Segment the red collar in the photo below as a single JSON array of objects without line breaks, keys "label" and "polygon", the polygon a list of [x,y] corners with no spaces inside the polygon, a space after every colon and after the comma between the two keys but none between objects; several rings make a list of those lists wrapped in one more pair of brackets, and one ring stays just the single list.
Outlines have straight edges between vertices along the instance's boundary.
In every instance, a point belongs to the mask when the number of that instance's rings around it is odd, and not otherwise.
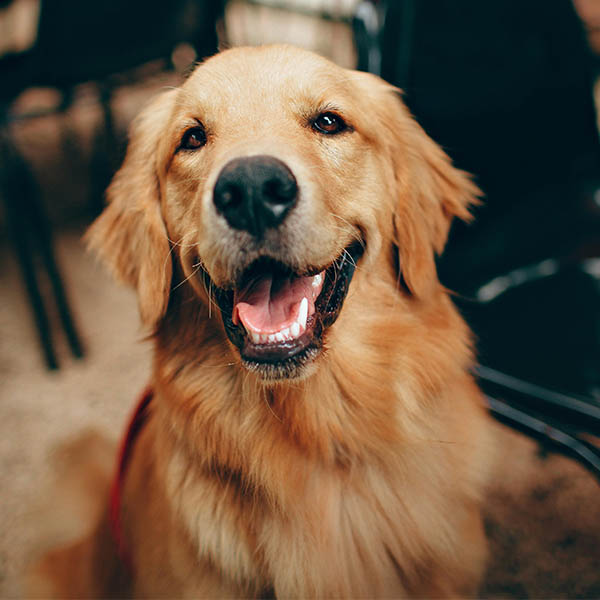
[{"label": "red collar", "polygon": [[130,569],[132,568],[131,556],[123,535],[121,516],[121,509],[122,491],[128,464],[134,443],[148,416],[148,407],[154,395],[153,389],[149,386],[144,392],[132,416],[119,450],[117,467],[110,491],[109,520],[112,536],[116,546],[118,555],[122,562]]}]

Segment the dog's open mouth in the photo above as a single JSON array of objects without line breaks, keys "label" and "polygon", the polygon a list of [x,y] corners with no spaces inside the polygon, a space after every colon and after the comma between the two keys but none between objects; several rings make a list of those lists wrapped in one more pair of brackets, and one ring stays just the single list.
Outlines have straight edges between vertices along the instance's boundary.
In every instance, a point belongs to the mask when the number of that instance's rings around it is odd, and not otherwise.
[{"label": "dog's open mouth", "polygon": [[[296,273],[287,266],[270,258],[262,258],[256,261],[245,270],[236,286],[231,291],[213,287],[215,300],[220,308],[227,336],[239,350],[245,366],[251,370],[258,371],[267,378],[282,378],[294,376],[298,368],[315,358],[323,344],[323,333],[337,319],[348,291],[357,262],[365,247],[358,242],[347,248],[332,264],[325,268],[308,270],[304,273]],[[204,271],[205,283],[210,284],[209,275]]]}]

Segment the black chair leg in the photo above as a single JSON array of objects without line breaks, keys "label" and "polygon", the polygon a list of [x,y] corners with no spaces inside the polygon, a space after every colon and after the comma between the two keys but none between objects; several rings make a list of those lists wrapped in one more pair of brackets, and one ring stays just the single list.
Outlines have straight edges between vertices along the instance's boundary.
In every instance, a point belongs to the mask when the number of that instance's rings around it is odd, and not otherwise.
[{"label": "black chair leg", "polygon": [[83,357],[83,348],[72,318],[64,287],[54,254],[51,233],[35,181],[30,169],[13,144],[6,126],[0,129],[0,185],[6,208],[7,224],[34,315],[43,352],[49,369],[59,368],[52,342],[51,327],[38,280],[35,255],[36,250],[48,277],[62,326],[72,353],[76,358]]},{"label": "black chair leg", "polygon": [[5,127],[0,127],[0,187],[5,206],[8,229],[29,299],[37,329],[39,339],[48,369],[58,369],[58,364],[52,342],[50,324],[36,276],[36,267],[33,255],[27,220],[28,216],[24,208],[35,195],[29,170],[18,154],[11,141]]},{"label": "black chair leg", "polygon": [[77,358],[81,358],[83,354],[83,349],[72,319],[64,287],[54,254],[51,234],[43,208],[37,194],[32,194],[30,201],[31,211],[30,217],[34,238],[37,243],[40,255],[49,279],[60,318],[71,352]]}]

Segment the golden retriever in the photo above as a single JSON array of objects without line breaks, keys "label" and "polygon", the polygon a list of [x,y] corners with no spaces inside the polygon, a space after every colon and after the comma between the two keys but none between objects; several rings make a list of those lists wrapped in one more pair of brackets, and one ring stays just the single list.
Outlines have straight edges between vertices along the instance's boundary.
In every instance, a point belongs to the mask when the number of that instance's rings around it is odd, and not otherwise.
[{"label": "golden retriever", "polygon": [[396,89],[373,75],[343,69],[307,51],[285,46],[230,49],[202,63],[180,88],[167,90],[147,106],[133,124],[127,156],[108,191],[108,206],[89,231],[87,240],[117,276],[137,289],[142,321],[151,330],[154,346],[153,395],[123,474],[118,516],[128,559],[118,549],[105,517],[88,539],[46,558],[45,569],[54,576],[53,593],[62,596],[211,597],[449,597],[475,594],[487,554],[480,513],[488,460],[488,419],[480,394],[469,372],[473,361],[470,333],[436,276],[435,254],[442,251],[453,216],[466,219],[479,191],[411,118]]}]

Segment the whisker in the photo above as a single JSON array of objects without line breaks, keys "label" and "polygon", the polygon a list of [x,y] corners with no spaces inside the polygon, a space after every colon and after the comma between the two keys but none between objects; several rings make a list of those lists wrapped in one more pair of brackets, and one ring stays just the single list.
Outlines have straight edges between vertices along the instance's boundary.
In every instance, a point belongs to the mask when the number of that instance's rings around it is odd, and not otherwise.
[{"label": "whisker", "polygon": [[188,233],[184,237],[181,241],[172,240],[168,235],[167,237],[168,241],[175,247],[188,248],[197,246],[196,245],[196,243],[185,244],[183,240],[187,237],[191,237],[197,233],[196,231]]},{"label": "whisker", "polygon": [[350,253],[345,249],[344,248],[343,253],[347,258],[347,260],[355,267],[353,268],[357,268],[357,265],[354,259]]},{"label": "whisker", "polygon": [[348,230],[341,228],[339,229],[341,230],[349,232],[352,237],[360,244],[363,249],[365,249],[365,243],[361,236],[359,231],[357,231],[355,226],[351,224],[348,220],[343,217],[332,212],[328,213],[333,217],[338,219],[348,225]]},{"label": "whisker", "polygon": [[177,289],[186,282],[193,276],[197,274],[201,267],[197,267],[199,268],[194,269],[185,279],[180,282],[174,287],[173,286],[172,291],[174,291]]},{"label": "whisker", "polygon": [[[209,318],[213,317],[212,316],[212,308],[213,304],[218,309],[218,305],[213,298],[212,293],[213,282],[209,280],[209,285],[207,289],[206,278],[202,277],[202,281],[203,287],[208,297],[209,303]],[[202,261],[199,261],[199,268],[201,268],[205,271]]]},{"label": "whisker", "polygon": [[330,212],[330,215],[342,221],[348,225],[351,230],[353,230],[355,229],[353,225],[346,219],[332,212]]}]

